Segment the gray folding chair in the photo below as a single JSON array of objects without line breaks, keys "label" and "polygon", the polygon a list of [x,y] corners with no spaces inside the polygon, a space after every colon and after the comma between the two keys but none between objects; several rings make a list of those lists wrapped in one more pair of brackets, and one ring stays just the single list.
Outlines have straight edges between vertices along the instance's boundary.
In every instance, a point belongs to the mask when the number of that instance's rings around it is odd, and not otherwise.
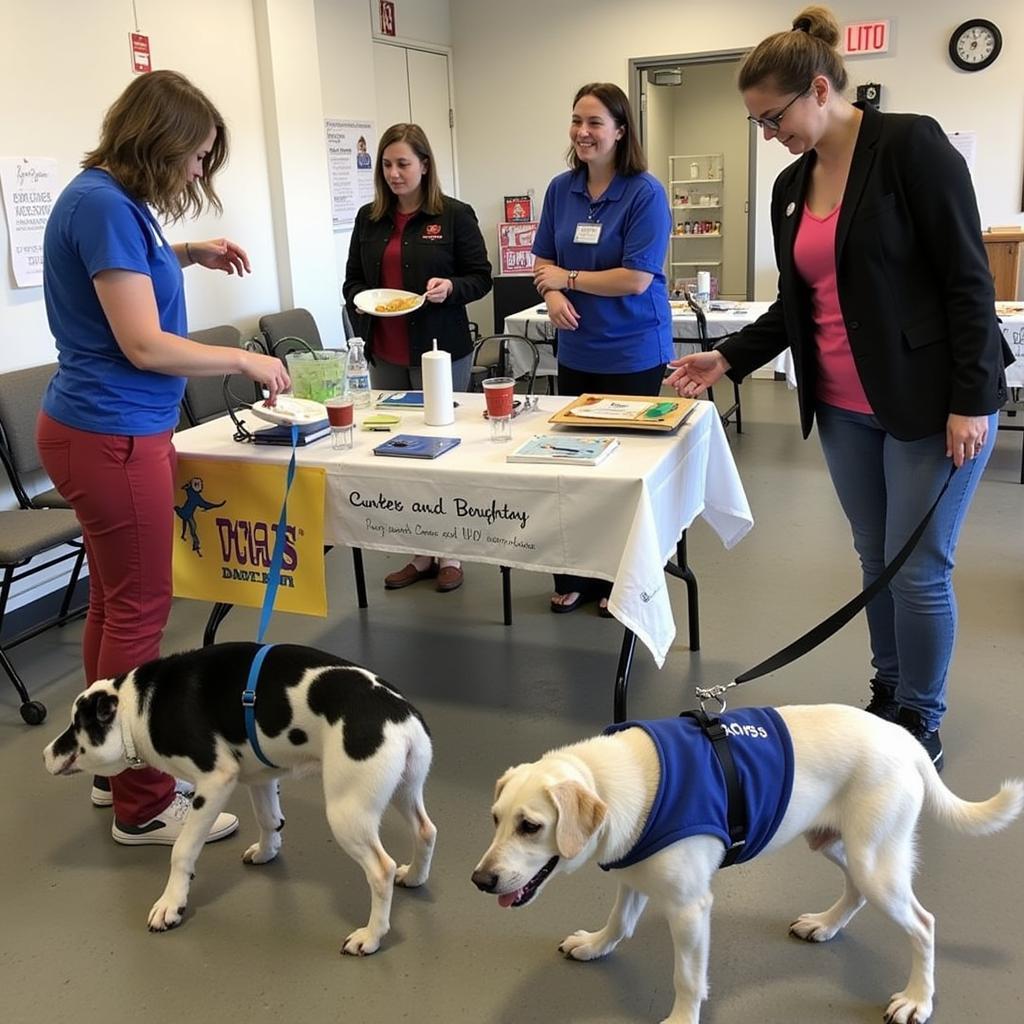
[{"label": "gray folding chair", "polygon": [[[80,576],[85,554],[78,520],[65,501],[53,487],[30,496],[26,480],[43,472],[35,441],[35,425],[44,391],[56,368],[55,363],[0,374],[0,460],[19,505],[17,509],[0,511],[0,664],[11,680],[21,699],[20,713],[27,724],[39,724],[45,719],[46,709],[42,702],[31,700],[23,681],[8,656],[8,651],[53,626],[62,625],[86,612],[85,605],[72,609],[70,605]],[[74,561],[58,613],[10,637],[3,636],[3,623],[13,584],[67,561]]]},{"label": "gray folding chair", "polygon": [[[225,414],[227,410],[224,394],[223,376],[209,377],[194,377],[187,380],[182,406],[184,417],[179,427],[194,426]],[[231,325],[223,325],[189,333],[189,339],[202,344],[232,348],[249,347],[248,343],[244,346],[239,331]],[[229,375],[231,391],[247,400],[255,401],[259,399],[260,394],[255,384],[241,375]]]},{"label": "gray folding chair", "polygon": [[266,341],[267,350],[283,360],[290,352],[324,348],[320,334],[313,316],[303,307],[261,316],[259,322],[259,327]]},{"label": "gray folding chair", "polygon": [[517,335],[496,334],[483,339],[474,346],[470,383],[470,391],[480,391],[484,379],[495,376],[512,376],[518,381],[525,381],[527,394],[533,394],[539,361],[539,351],[532,341]]}]

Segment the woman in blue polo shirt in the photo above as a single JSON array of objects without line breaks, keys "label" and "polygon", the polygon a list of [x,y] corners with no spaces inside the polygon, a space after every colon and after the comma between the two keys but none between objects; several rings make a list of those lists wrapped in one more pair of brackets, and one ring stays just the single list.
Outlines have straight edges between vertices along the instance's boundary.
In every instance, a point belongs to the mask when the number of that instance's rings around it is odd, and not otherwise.
[{"label": "woman in blue polo shirt", "polygon": [[[575,97],[570,128],[569,170],[555,178],[547,189],[534,246],[536,286],[545,299],[551,321],[557,329],[558,387],[563,395],[590,392],[657,396],[660,391],[666,365],[673,355],[670,310],[664,268],[672,219],[663,185],[646,171],[646,161],[640,146],[628,99],[619,87],[610,83],[591,83],[580,88]],[[550,610],[563,614],[596,599],[604,612],[612,585],[604,581],[557,575]]]},{"label": "woman in blue polo shirt", "polygon": [[[171,570],[175,492],[175,457],[170,435],[177,423],[186,376],[219,376],[241,373],[268,388],[271,402],[289,382],[280,360],[247,351],[202,345],[188,339],[182,269],[194,265],[240,275],[249,271],[249,260],[242,248],[225,239],[169,244],[156,217],[172,222],[220,205],[212,180],[228,155],[224,120],[206,96],[179,73],[159,70],[134,79],[105,115],[99,144],[55,202],[44,236],[44,295],[50,328],[56,341],[59,366],[45,394],[37,425],[37,443],[45,471],[79,518],[88,558],[90,599],[83,639],[85,682],[115,677],[157,656],[172,599]],[[94,782],[92,803],[114,807],[113,839],[127,845],[174,843],[190,806],[171,777],[150,767]],[[237,829],[237,817],[221,813],[207,839],[219,839]]]}]

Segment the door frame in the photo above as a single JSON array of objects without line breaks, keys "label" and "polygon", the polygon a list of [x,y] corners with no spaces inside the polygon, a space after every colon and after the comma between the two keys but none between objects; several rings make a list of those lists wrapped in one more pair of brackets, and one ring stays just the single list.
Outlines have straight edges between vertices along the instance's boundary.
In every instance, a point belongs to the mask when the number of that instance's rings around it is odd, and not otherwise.
[{"label": "door frame", "polygon": [[[750,52],[750,47],[744,48],[707,51],[695,53],[628,58],[629,99],[637,120],[637,125],[641,145],[647,153],[647,125],[645,79],[645,71],[666,65],[687,66],[739,62]],[[756,175],[757,139],[756,126],[750,123],[748,134],[747,201],[746,296],[749,301],[753,298],[755,270],[755,240],[757,179]]]},{"label": "door frame", "polygon": [[453,48],[449,46],[402,39],[398,37],[373,35],[372,43],[389,46],[407,50],[414,50],[441,55],[447,58],[449,106],[449,121],[451,136],[453,163],[454,198],[459,198],[460,189],[456,105],[453,62]]}]

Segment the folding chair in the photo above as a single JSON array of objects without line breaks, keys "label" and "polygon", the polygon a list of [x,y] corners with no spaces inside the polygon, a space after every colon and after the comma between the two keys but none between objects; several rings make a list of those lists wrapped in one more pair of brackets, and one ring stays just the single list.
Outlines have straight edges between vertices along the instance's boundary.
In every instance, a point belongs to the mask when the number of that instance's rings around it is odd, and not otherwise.
[{"label": "folding chair", "polygon": [[284,360],[289,352],[314,350],[323,348],[320,332],[312,315],[303,307],[262,316],[259,320],[259,327],[265,339],[268,352]]},{"label": "folding chair", "polygon": [[[224,415],[227,411],[224,393],[224,378],[218,376],[188,378],[182,403],[183,421],[179,423],[179,428],[194,426]],[[189,339],[202,344],[232,348],[252,348],[252,342],[243,343],[239,331],[231,325],[223,325],[189,333]],[[256,385],[246,377],[235,374],[227,378],[234,393],[254,402],[261,397]]]},{"label": "folding chair", "polygon": [[[690,293],[686,293],[687,302],[697,321],[699,338],[702,352],[708,352],[713,351],[715,347],[708,335],[706,315],[700,305],[695,301]],[[719,415],[723,426],[728,427],[734,415],[737,433],[742,433],[742,417],[739,384],[733,381],[734,400],[733,405]],[[707,391],[708,399],[714,403],[713,389],[708,386]]]},{"label": "folding chair", "polygon": [[[0,511],[0,664],[11,680],[21,699],[20,713],[27,724],[40,724],[46,718],[46,708],[40,701],[31,700],[23,681],[8,656],[8,651],[54,626],[59,626],[83,614],[87,607],[69,608],[81,573],[85,552],[78,519],[53,487],[31,497],[25,485],[25,475],[43,472],[35,441],[35,422],[46,386],[56,369],[55,363],[0,375],[0,460],[19,505],[17,509]],[[3,636],[3,623],[13,584],[72,559],[74,564],[57,614],[9,638]],[[36,561],[39,556],[53,556],[40,563]]]},{"label": "folding chair", "polygon": [[474,346],[470,383],[470,391],[480,391],[484,379],[495,376],[513,376],[517,381],[526,380],[526,394],[533,394],[539,362],[539,352],[535,344],[522,336],[499,334],[482,339]]}]

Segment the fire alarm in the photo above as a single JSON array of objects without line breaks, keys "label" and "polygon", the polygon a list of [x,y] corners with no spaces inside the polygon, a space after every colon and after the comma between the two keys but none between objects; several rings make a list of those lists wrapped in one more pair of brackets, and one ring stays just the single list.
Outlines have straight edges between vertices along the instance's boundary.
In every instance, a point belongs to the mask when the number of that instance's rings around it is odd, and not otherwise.
[{"label": "fire alarm", "polygon": [[865,102],[870,104],[876,108],[880,108],[882,84],[876,83],[867,83],[858,86],[856,92],[857,100]]}]

